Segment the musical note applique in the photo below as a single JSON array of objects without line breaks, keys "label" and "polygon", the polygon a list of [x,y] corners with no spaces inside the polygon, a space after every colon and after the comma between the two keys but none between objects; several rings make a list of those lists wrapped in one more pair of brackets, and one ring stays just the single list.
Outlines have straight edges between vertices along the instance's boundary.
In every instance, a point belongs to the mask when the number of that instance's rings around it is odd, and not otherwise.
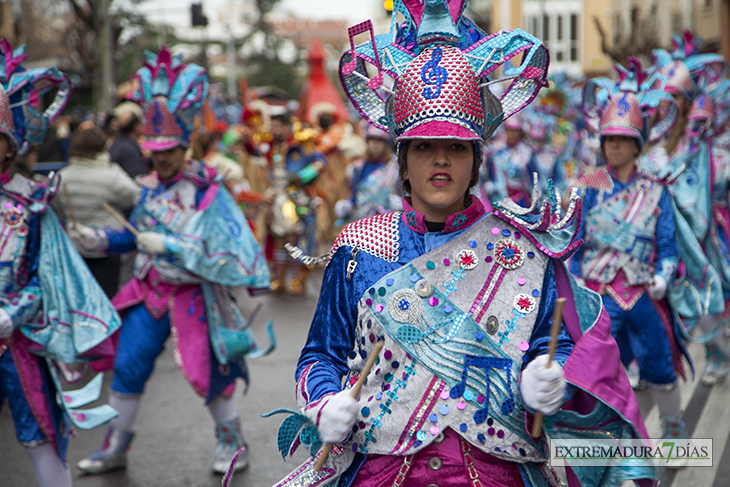
[{"label": "musical note applique", "polygon": [[382,68],[377,47],[375,40],[374,32],[371,20],[367,20],[348,29],[348,34],[350,42],[350,46],[351,60],[343,65],[342,72],[347,75],[352,74],[357,69],[357,53],[355,49],[354,38],[358,35],[369,31],[373,49],[375,62],[375,66],[378,70],[378,74],[369,80],[367,84],[371,89],[376,90],[382,86],[384,79],[382,72]]},{"label": "musical note applique", "polygon": [[424,65],[421,72],[421,78],[423,82],[429,85],[434,85],[423,88],[423,96],[428,99],[434,99],[439,97],[441,93],[441,86],[448,80],[448,71],[444,68],[438,65],[442,58],[443,54],[442,48],[438,47],[432,51],[432,55],[431,60]]},{"label": "musical note applique", "polygon": [[507,389],[510,396],[503,403],[500,409],[503,415],[508,415],[513,411],[515,406],[514,394],[511,388],[511,374],[512,360],[507,358],[490,357],[465,354],[464,357],[464,365],[462,375],[461,382],[451,388],[450,396],[453,400],[463,396],[465,399],[470,400],[471,392],[466,390],[466,383],[469,367],[475,367],[483,369],[486,377],[486,389],[484,397],[484,407],[477,410],[473,417],[476,424],[480,424],[486,421],[489,411],[490,380],[489,373],[489,369],[500,369],[505,371],[507,376]]}]

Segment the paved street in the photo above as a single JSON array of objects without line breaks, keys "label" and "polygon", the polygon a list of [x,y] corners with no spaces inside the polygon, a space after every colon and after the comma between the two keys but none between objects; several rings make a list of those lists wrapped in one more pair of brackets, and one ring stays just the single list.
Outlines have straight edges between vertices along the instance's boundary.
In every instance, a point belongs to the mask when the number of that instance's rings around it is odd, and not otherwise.
[{"label": "paved street", "polygon": [[[78,437],[71,441],[68,458],[73,467],[74,487],[219,487],[221,477],[210,474],[210,466],[215,445],[213,420],[175,365],[170,341],[158,361],[155,372],[150,381],[135,426],[137,435],[128,456],[128,470],[97,476],[82,476],[74,464],[97,449],[103,437],[105,426],[89,431],[78,431]],[[243,418],[243,433],[251,449],[249,468],[235,476],[232,486],[271,486],[307,458],[307,448],[300,448],[292,459],[283,462],[276,446],[277,429],[285,415],[264,419],[259,416],[277,408],[296,409],[294,394],[294,371],[299,352],[304,342],[316,303],[321,272],[316,272],[310,280],[308,293],[305,297],[269,296],[254,299],[243,297],[248,303],[261,301],[263,306],[254,325],[257,335],[264,341],[263,327],[267,318],[273,318],[278,342],[278,348],[269,356],[249,362],[251,384],[245,397],[238,386],[236,395],[238,406]],[[0,414],[0,487],[35,487],[36,483],[31,463],[16,439],[7,403]]]},{"label": "paved street", "polygon": [[[129,454],[128,470],[97,476],[82,476],[74,466],[74,487],[218,487],[221,477],[212,475],[209,470],[211,455],[215,445],[212,420],[175,365],[169,345],[159,360],[136,422],[137,437]],[[281,478],[306,458],[306,449],[300,448],[294,458],[283,462],[276,448],[276,433],[283,416],[263,419],[259,415],[281,407],[295,409],[293,374],[296,361],[307,332],[316,301],[316,295],[321,276],[320,272],[313,274],[306,297],[268,296],[252,301],[264,303],[256,324],[257,334],[263,338],[262,328],[268,316],[274,319],[278,343],[276,351],[269,356],[249,362],[252,379],[248,393],[244,396],[237,392],[237,403],[244,418],[243,431],[251,448],[249,468],[234,478],[233,486],[268,487]],[[710,468],[687,468],[677,471],[661,470],[662,486],[725,487],[730,484],[730,448],[726,448],[730,427],[727,406],[730,395],[730,384],[725,383],[712,390],[699,385],[697,381],[683,385],[683,403],[688,430],[694,437],[713,438],[714,467]],[[9,412],[6,406],[0,418],[0,466],[0,487],[31,487],[36,485],[31,465],[15,438]],[[69,460],[73,464],[97,448],[102,438],[105,427],[90,431],[78,431],[78,437],[70,443]],[[658,414],[647,392],[638,392],[650,436],[658,437],[661,431]],[[695,359],[698,376],[704,368],[703,348],[693,344],[690,349]]]}]

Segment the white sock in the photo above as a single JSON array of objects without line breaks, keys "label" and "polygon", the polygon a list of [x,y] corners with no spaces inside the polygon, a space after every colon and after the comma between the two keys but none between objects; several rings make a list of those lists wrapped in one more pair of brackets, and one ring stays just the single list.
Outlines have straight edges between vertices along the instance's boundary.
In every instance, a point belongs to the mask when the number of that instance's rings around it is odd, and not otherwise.
[{"label": "white sock", "polygon": [[681,390],[678,383],[675,383],[675,387],[669,391],[656,390],[652,389],[651,391],[655,402],[660,412],[661,418],[679,418],[681,410]]},{"label": "white sock", "polygon": [[230,421],[237,418],[239,416],[235,401],[234,394],[227,398],[222,394],[221,394],[213,400],[208,406],[211,415],[216,423],[219,423],[225,421]]},{"label": "white sock", "polygon": [[30,458],[35,470],[37,481],[41,487],[72,487],[72,478],[70,469],[68,465],[64,465],[53,445],[46,443],[35,448],[25,448],[26,452]]},{"label": "white sock", "polygon": [[[709,333],[716,330],[722,318],[720,314],[705,315],[699,320],[698,325],[704,333]],[[723,350],[725,345],[725,335],[722,327],[708,343],[716,344],[718,346]]]},{"label": "white sock", "polygon": [[112,422],[128,429],[131,429],[136,417],[140,404],[141,396],[131,398],[118,396],[112,393],[109,397],[109,405],[116,410],[119,414]]}]

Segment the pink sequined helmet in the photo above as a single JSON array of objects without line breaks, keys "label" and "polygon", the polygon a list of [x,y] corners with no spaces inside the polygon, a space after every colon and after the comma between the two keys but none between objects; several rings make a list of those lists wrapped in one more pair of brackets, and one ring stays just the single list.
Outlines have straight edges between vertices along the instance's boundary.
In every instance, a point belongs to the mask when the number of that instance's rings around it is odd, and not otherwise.
[{"label": "pink sequined helmet", "polygon": [[[653,80],[648,71],[643,70],[640,62],[637,58],[629,56],[626,67],[615,65],[619,78],[618,82],[605,78],[594,78],[585,83],[582,108],[586,124],[591,131],[600,133],[601,138],[611,135],[618,135],[636,138],[641,149],[647,141],[656,141],[669,132],[676,122],[678,114],[678,106],[670,94],[662,89],[663,85],[653,85]],[[650,118],[657,113],[655,124],[650,126]]]},{"label": "pink sequined helmet", "polygon": [[0,85],[0,133],[4,134],[7,138],[14,151],[18,151],[19,144],[15,134],[15,126],[6,91]]},{"label": "pink sequined helmet", "polygon": [[688,116],[688,120],[714,120],[715,114],[712,102],[709,96],[703,93],[697,96],[693,101]]},{"label": "pink sequined helmet", "polygon": [[187,147],[187,143],[183,138],[183,132],[178,125],[167,107],[167,101],[164,97],[160,96],[154,99],[147,107],[144,116],[143,135],[144,139],[141,145],[142,150],[148,150],[153,152],[170,150],[178,146],[182,146]]},{"label": "pink sequined helmet", "polygon": [[620,96],[614,97],[609,103],[600,120],[600,126],[599,133],[602,137],[610,135],[616,135],[632,137],[638,139],[639,146],[643,147],[645,136],[644,121],[638,101],[634,93],[628,92],[623,92]]},{"label": "pink sequined helmet", "polygon": [[696,86],[688,69],[683,60],[674,60],[659,71],[667,78],[665,90],[671,94],[681,94],[689,100],[696,91]]},{"label": "pink sequined helmet", "polygon": [[[390,132],[395,142],[417,138],[450,138],[479,141],[488,139],[500,124],[527,106],[546,83],[549,54],[540,40],[519,29],[488,34],[463,15],[467,0],[394,0],[393,13],[389,34],[375,35],[371,20],[349,28],[350,48],[340,59],[340,79],[344,90],[355,108],[371,125]],[[488,86],[498,81],[508,81],[506,88],[496,96]],[[502,66],[503,80],[492,80],[488,77]],[[369,40],[356,46],[355,36],[369,34]]]},{"label": "pink sequined helmet", "polygon": [[483,131],[485,118],[479,93],[479,81],[463,53],[458,48],[447,45],[436,45],[423,50],[408,67],[395,86],[393,113],[396,132],[398,141],[419,138],[452,138],[466,140],[481,140]]}]

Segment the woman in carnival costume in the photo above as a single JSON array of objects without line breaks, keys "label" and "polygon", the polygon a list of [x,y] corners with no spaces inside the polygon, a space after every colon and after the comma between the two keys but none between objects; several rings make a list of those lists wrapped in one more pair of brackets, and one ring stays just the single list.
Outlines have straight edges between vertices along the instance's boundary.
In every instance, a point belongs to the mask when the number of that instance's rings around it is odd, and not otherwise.
[{"label": "woman in carnival costume", "polygon": [[206,96],[208,83],[205,71],[197,65],[182,63],[181,56],[173,56],[164,45],[158,55],[146,51],[146,62],[137,73],[133,99],[145,107],[142,149],[150,151],[155,172],[137,179],[142,187],[139,201],[132,212],[131,223],[137,230],[136,236],[128,229],[97,229],[78,225],[72,235],[79,246],[90,252],[116,254],[139,249],[134,276],[112,300],[116,308],[123,314],[123,323],[119,334],[109,403],[121,414],[110,425],[100,449],[77,465],[84,473],[93,474],[126,467],[126,455],[134,436],[132,428],[146,384],[168,337],[173,335],[177,363],[197,394],[201,396],[216,424],[215,433],[218,441],[213,468],[214,473],[226,471],[237,449],[244,448],[233,466],[238,470],[246,465],[246,452],[234,396],[235,379],[249,380],[243,355],[250,351],[258,356],[269,350],[260,350],[237,307],[229,286],[246,286],[252,295],[269,289],[269,276],[264,257],[244,217],[222,184],[222,177],[199,161],[187,161],[185,155],[194,118]]},{"label": "woman in carnival costume", "polygon": [[[108,405],[86,410],[77,409],[99,398],[102,378],[99,374],[85,387],[72,392],[61,391],[60,375],[68,381],[80,379],[80,373],[70,373],[63,364],[109,358],[113,352],[108,338],[121,324],[120,318],[62,229],[50,205],[59,187],[58,177],[41,182],[29,179],[16,172],[14,158],[30,145],[43,141],[47,123],[58,115],[67,103],[71,88],[69,79],[55,68],[25,69],[20,63],[26,58],[24,45],[14,50],[5,39],[0,39],[1,62],[0,67],[0,167],[0,211],[3,226],[0,250],[0,281],[4,290],[0,297],[0,407],[7,399],[18,439],[25,449],[34,467],[37,481],[41,487],[71,487],[71,472],[65,462],[71,425],[84,429],[92,428],[112,419],[116,414]],[[53,101],[43,113],[36,112],[37,100],[51,90],[57,90]]]},{"label": "woman in carnival costume", "polygon": [[[674,280],[681,252],[676,241],[675,210],[665,182],[637,169],[639,156],[648,140],[657,140],[672,128],[677,116],[677,107],[669,96],[660,90],[652,90],[637,58],[629,57],[628,70],[616,65],[620,82],[603,79],[592,80],[585,86],[585,108],[587,121],[600,134],[602,153],[607,162],[607,167],[579,179],[575,185],[584,191],[583,202],[584,217],[579,234],[586,244],[571,259],[571,272],[585,280],[585,285],[602,295],[604,305],[611,317],[612,333],[620,346],[623,363],[627,365],[635,358],[639,364],[641,385],[651,390],[662,417],[663,431],[662,438],[687,438],[684,425],[680,419],[681,391],[677,383],[677,375],[686,378],[681,356],[691,360],[678,336],[680,327],[666,297]],[[649,132],[649,118],[655,114],[660,121]],[[702,257],[701,249],[696,246],[695,253]],[[595,119],[601,119],[596,128]]]},{"label": "woman in carnival costume", "polygon": [[[678,120],[673,129],[651,149],[641,163],[642,168],[660,177],[678,174],[669,189],[677,208],[678,230],[677,238],[680,245],[680,253],[688,278],[682,283],[684,288],[695,287],[699,298],[694,300],[691,308],[677,307],[688,333],[697,323],[704,334],[698,338],[685,333],[686,339],[706,342],[707,366],[702,378],[704,384],[713,385],[726,375],[730,367],[730,357],[726,350],[726,337],[722,327],[726,319],[729,301],[723,297],[723,288],[730,291],[730,267],[728,260],[727,246],[718,239],[723,217],[717,204],[728,196],[721,180],[717,185],[712,178],[723,176],[723,172],[714,167],[711,137],[709,130],[701,130],[703,119],[708,119],[708,110],[712,111],[710,100],[703,92],[706,86],[726,77],[727,66],[723,58],[716,54],[700,54],[698,50],[701,40],[693,37],[689,31],[684,31],[682,36],[675,35],[673,40],[674,48],[671,54],[662,50],[655,50],[653,54],[655,67],[666,79],[663,90],[672,95],[679,108]],[[693,246],[696,238],[707,257],[691,258],[684,247]],[[702,311],[689,316],[687,312],[696,309]]]},{"label": "woman in carnival costume", "polygon": [[[402,212],[391,212],[350,223],[340,234],[330,252],[319,303],[296,372],[296,393],[301,411],[286,419],[280,428],[279,447],[284,456],[302,442],[310,447],[313,456],[276,486],[425,485],[558,486],[556,475],[548,466],[545,435],[533,439],[529,432],[535,411],[542,412],[553,437],[604,435],[630,439],[645,435],[635,399],[619,361],[618,350],[610,334],[610,323],[597,294],[575,285],[563,262],[581,245],[568,225],[580,212],[580,200],[572,199],[563,218],[556,198],[525,209],[506,199],[493,214],[487,214],[480,200],[469,192],[478,181],[482,144],[503,120],[525,107],[545,83],[548,54],[539,40],[520,30],[487,35],[462,15],[466,2],[395,2],[394,9],[406,17],[399,25],[394,14],[391,32],[346,52],[340,62],[344,90],[369,123],[391,132],[396,143],[401,178],[405,193]],[[569,485],[619,485],[628,478],[651,484],[651,472],[614,467],[568,468]],[[514,81],[498,100],[489,90],[487,75],[518,53],[524,53],[521,64],[505,73]],[[567,299],[565,321],[560,330],[555,361],[548,369],[547,349],[554,305],[559,296]],[[350,390],[379,339],[385,341],[358,399],[352,399]],[[368,79],[365,62],[396,80],[392,91],[383,87],[381,75]],[[321,442],[335,444],[320,471],[314,470]],[[369,21],[349,29],[351,36],[373,29]]]}]

